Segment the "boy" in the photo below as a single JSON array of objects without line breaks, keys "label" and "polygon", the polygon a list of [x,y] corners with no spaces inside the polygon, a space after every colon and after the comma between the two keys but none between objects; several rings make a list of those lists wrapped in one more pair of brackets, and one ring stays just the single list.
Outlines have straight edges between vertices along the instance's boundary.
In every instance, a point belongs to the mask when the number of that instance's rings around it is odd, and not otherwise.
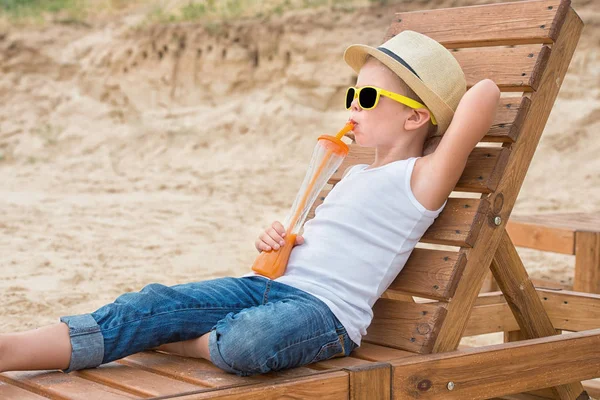
[{"label": "boy", "polygon": [[[377,48],[361,45],[349,46],[343,58],[358,74],[357,85],[347,90],[346,105],[355,124],[354,133],[357,144],[376,149],[373,165],[356,165],[345,171],[344,176],[318,208],[314,218],[305,224],[303,237],[298,237],[284,275],[274,280],[252,273],[239,278],[228,277],[167,287],[159,284],[148,285],[137,293],[127,293],[90,314],[62,317],[59,324],[17,334],[0,335],[0,370],[62,369],[67,371],[93,367],[150,348],[208,359],[223,370],[243,376],[299,366],[335,357],[346,356],[359,345],[373,316],[371,308],[401,270],[417,242],[441,211],[464,169],[468,155],[491,126],[500,95],[498,87],[488,79],[477,83],[467,93],[464,75],[455,58],[441,45],[427,36],[411,31],[404,31]],[[257,251],[277,249],[285,233],[280,223],[276,222],[256,242]],[[423,157],[423,145],[428,136],[436,133],[445,135],[434,152]]]}]

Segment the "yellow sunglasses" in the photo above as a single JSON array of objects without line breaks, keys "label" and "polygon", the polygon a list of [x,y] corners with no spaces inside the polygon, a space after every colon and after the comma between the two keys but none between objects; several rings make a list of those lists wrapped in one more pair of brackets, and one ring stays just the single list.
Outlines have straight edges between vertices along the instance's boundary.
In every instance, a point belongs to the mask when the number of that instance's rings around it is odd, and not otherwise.
[{"label": "yellow sunglasses", "polygon": [[346,108],[349,110],[354,99],[358,97],[360,107],[365,110],[369,110],[376,107],[382,95],[407,106],[414,109],[424,108],[430,111],[431,120],[434,126],[438,124],[432,112],[424,105],[414,100],[402,95],[388,91],[379,87],[371,86],[364,86],[360,88],[351,87],[346,90]]}]

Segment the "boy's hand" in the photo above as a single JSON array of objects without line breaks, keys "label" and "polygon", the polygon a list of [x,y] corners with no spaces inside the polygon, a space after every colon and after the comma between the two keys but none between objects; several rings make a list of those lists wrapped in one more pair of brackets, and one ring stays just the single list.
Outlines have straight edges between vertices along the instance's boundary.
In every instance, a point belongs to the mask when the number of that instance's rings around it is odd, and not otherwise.
[{"label": "boy's hand", "polygon": [[[285,233],[285,229],[279,221],[274,221],[272,226],[266,229],[258,238],[255,243],[255,247],[259,252],[264,251],[269,251],[273,249],[277,250],[286,243],[284,241]],[[299,245],[304,243],[304,239],[301,235],[297,235],[296,237],[294,246]]]}]

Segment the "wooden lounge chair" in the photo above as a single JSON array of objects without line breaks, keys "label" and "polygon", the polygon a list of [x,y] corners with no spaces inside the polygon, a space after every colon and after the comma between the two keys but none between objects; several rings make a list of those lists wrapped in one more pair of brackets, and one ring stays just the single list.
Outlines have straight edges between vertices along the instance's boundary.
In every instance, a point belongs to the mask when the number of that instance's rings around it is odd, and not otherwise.
[{"label": "wooden lounge chair", "polygon": [[[584,25],[567,0],[529,1],[396,14],[384,40],[406,28],[427,34],[454,51],[465,72],[469,87],[483,78],[492,78],[508,97],[502,97],[493,127],[484,139],[487,144],[475,148],[447,206],[421,240],[424,245],[414,250],[406,266],[383,297],[374,306],[374,318],[362,345],[348,357],[337,358],[281,372],[243,378],[223,372],[207,361],[188,359],[146,351],[99,368],[68,374],[57,372],[13,372],[0,375],[0,399],[38,399],[45,397],[65,399],[118,399],[151,397],[163,399],[275,399],[280,397],[311,399],[477,399],[494,398],[531,399],[535,398],[588,399],[579,380],[600,377],[600,295],[534,289],[505,229],[505,227]],[[501,331],[512,332],[510,338],[527,340],[477,348],[457,350],[461,337]],[[374,152],[355,146],[330,183],[335,184],[348,164],[371,162]],[[502,291],[477,296],[489,267]],[[434,150],[440,137],[427,143],[426,152]],[[576,332],[556,336],[557,329]],[[459,192],[478,193],[477,199]],[[537,393],[517,395],[535,389]],[[435,248],[427,243],[450,247]]]}]

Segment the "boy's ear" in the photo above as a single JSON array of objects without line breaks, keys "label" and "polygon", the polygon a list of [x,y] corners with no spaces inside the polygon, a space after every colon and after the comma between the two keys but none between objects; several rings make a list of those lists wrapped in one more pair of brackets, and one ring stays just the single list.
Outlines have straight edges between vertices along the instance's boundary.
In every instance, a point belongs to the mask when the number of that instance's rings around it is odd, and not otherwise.
[{"label": "boy's ear", "polygon": [[[411,127],[413,129],[421,129],[421,126],[424,126],[425,124],[432,125],[430,115],[428,111],[423,109],[412,109],[410,115],[405,121],[405,130],[407,127],[407,123],[412,125],[416,125]],[[427,130],[429,133],[429,128],[422,128]]]}]

